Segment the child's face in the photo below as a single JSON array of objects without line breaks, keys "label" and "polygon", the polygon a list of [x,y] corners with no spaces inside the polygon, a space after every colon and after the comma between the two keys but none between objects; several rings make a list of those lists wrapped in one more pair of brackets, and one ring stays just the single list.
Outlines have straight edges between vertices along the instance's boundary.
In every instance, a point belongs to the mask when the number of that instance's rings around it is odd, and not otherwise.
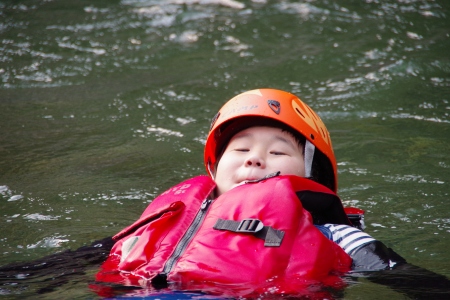
[{"label": "child's face", "polygon": [[303,177],[305,173],[304,168],[303,148],[292,135],[278,128],[268,127],[251,127],[241,131],[231,138],[216,168],[215,181],[217,185],[217,191],[219,195],[249,180],[259,179],[274,172],[280,171],[282,175],[295,175]]}]

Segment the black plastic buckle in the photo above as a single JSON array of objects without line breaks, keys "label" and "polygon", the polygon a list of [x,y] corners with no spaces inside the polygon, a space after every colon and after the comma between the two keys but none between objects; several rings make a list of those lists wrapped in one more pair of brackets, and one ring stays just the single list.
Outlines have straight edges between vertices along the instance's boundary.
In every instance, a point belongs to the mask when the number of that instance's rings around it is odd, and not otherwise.
[{"label": "black plastic buckle", "polygon": [[264,228],[264,224],[260,220],[256,219],[245,219],[241,221],[240,222],[236,231],[236,232],[251,233],[255,233],[260,231]]}]

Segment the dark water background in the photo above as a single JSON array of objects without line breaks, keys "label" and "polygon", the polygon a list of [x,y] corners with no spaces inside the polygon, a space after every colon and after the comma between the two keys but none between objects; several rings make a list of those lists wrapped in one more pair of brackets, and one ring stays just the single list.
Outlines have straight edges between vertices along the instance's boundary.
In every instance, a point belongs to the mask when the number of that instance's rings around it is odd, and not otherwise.
[{"label": "dark water background", "polygon": [[[412,263],[450,277],[450,209],[449,201],[450,161],[450,0],[281,1],[183,0],[99,0],[95,1],[39,0],[14,1],[1,0],[0,7],[0,264],[31,260],[66,249],[74,249],[115,233],[135,220],[157,194],[186,178],[203,173],[202,151],[211,118],[224,102],[241,91],[261,87],[279,88],[295,93],[319,113],[330,131],[339,165],[339,193],[344,202],[366,210],[367,232],[394,249]],[[381,286],[362,280],[345,291],[345,299],[404,299],[401,295]],[[46,298],[93,298],[86,284],[95,272],[94,266],[87,274],[63,286]],[[3,288],[0,294],[8,298],[34,295],[34,284],[20,285]]]}]

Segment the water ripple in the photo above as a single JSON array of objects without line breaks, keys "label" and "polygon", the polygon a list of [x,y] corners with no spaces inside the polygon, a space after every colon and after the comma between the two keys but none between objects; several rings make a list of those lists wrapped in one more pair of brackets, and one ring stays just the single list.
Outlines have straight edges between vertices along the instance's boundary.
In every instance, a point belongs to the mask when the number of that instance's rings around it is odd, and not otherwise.
[{"label": "water ripple", "polygon": [[400,114],[392,114],[391,117],[397,119],[412,119],[424,121],[442,123],[450,123],[450,120],[447,120],[436,117],[427,117],[419,115],[414,115],[407,113],[402,113]]},{"label": "water ripple", "polygon": [[37,221],[45,221],[58,220],[61,216],[44,215],[39,213],[34,213],[30,214],[26,214],[22,217],[25,219]]},{"label": "water ripple", "polygon": [[68,236],[64,235],[59,235],[55,236],[47,237],[33,244],[30,244],[25,247],[28,249],[34,249],[39,247],[44,248],[55,248],[63,246],[63,244],[69,242],[69,239],[65,238]]}]

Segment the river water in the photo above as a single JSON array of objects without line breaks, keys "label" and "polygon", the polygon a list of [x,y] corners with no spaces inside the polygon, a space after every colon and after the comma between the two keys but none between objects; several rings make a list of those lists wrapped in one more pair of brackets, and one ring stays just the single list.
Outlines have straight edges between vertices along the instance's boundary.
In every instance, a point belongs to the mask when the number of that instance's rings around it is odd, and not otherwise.
[{"label": "river water", "polygon": [[[339,166],[339,194],[345,203],[366,210],[366,231],[392,248],[412,263],[450,277],[450,215],[449,211],[450,149],[450,2],[446,0],[386,0],[340,1],[316,0],[299,1],[243,0],[99,0],[95,1],[33,0],[1,0],[0,8],[0,265],[22,261],[29,261],[66,249],[74,249],[115,233],[135,220],[157,194],[186,178],[203,173],[202,151],[210,120],[222,104],[237,93],[259,87],[279,88],[295,93],[317,111],[330,131]],[[404,299],[402,295],[382,286],[362,280],[345,291],[345,299]],[[87,284],[98,266],[93,266],[92,271],[45,296],[49,298],[93,298]],[[36,283],[18,281],[17,285],[0,288],[4,297],[11,298],[33,295]]]}]

